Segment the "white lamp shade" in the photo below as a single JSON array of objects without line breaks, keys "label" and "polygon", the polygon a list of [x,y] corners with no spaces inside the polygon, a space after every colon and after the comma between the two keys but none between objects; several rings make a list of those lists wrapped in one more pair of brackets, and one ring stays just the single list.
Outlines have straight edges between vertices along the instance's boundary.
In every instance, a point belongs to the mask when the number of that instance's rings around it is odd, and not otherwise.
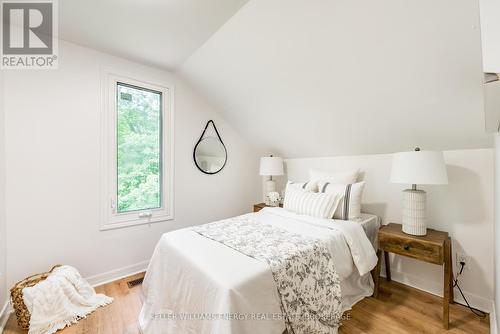
[{"label": "white lamp shade", "polygon": [[283,175],[283,159],[280,157],[262,157],[260,161],[260,175],[265,176],[276,176]]},{"label": "white lamp shade", "polygon": [[414,184],[427,184],[432,185],[443,184],[447,184],[448,182],[446,167],[444,160],[443,153],[438,151],[414,151],[410,152],[402,152],[394,154],[391,176],[391,183]]}]

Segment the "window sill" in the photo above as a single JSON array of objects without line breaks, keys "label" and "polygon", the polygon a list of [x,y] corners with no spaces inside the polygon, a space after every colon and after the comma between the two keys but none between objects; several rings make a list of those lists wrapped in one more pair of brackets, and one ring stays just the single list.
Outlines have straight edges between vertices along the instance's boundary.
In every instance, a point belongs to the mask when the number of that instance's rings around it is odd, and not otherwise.
[{"label": "window sill", "polygon": [[173,215],[170,215],[166,216],[159,216],[150,218],[146,218],[138,220],[118,222],[109,222],[101,225],[100,230],[100,231],[104,231],[118,229],[135,226],[152,224],[157,223],[168,221],[174,219]]}]

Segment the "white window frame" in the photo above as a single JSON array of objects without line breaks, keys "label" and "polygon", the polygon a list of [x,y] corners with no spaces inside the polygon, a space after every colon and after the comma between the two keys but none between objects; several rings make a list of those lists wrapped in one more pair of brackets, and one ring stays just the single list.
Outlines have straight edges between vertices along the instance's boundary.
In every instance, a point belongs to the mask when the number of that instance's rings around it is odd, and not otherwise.
[{"label": "white window frame", "polygon": [[[104,68],[101,72],[101,102],[102,106],[101,119],[101,194],[100,198],[101,210],[101,220],[100,231],[139,225],[155,223],[174,219],[174,160],[174,125],[174,86],[167,83],[148,80],[137,79],[138,75],[133,76]],[[117,119],[116,98],[117,86],[119,82],[155,91],[162,92],[162,172],[162,202],[160,208],[117,213],[117,151],[116,147]]]}]

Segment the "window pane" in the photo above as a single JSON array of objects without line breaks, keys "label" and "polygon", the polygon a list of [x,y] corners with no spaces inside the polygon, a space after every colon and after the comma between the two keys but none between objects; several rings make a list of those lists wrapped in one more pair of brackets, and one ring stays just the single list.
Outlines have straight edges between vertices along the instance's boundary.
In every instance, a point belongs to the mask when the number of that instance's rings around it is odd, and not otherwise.
[{"label": "window pane", "polygon": [[124,84],[118,82],[117,89],[117,197],[118,201],[117,206],[120,213],[129,211],[159,208],[161,204],[161,110],[161,93]]}]

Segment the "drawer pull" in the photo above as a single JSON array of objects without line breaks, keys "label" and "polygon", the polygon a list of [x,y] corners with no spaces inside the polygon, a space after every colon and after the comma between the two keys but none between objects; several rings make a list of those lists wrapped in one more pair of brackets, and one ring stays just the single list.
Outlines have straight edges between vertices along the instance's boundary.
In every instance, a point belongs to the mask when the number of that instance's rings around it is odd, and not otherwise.
[{"label": "drawer pull", "polygon": [[408,245],[404,245],[404,250],[408,251],[410,248],[410,246]]}]

